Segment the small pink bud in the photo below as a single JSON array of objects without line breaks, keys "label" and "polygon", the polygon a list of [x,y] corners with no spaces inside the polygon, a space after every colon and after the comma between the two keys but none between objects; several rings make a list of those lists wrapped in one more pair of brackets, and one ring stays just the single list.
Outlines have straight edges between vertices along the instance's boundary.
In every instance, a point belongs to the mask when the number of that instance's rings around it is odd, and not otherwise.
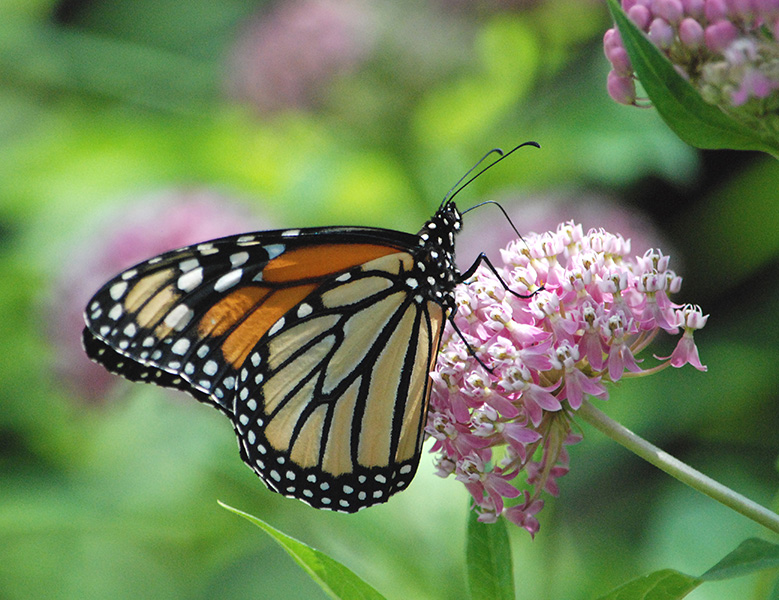
[{"label": "small pink bud", "polygon": [[750,69],[745,74],[738,89],[732,93],[731,99],[733,106],[740,106],[747,102],[751,97],[760,98],[764,98],[768,96],[779,87],[779,81],[769,79],[765,74],[755,69]]},{"label": "small pink bud", "polygon": [[727,8],[724,0],[705,0],[705,5],[704,14],[709,23],[713,23],[719,20],[727,18]]},{"label": "small pink bud", "polygon": [[632,76],[633,70],[627,51],[622,47],[616,47],[611,50],[606,52],[606,55],[616,73],[621,76]]},{"label": "small pink bud", "polygon": [[623,76],[618,75],[613,69],[607,76],[607,91],[612,99],[619,103],[627,105],[634,105],[636,98],[636,94],[635,83],[631,77]]},{"label": "small pink bud", "polygon": [[738,37],[738,30],[734,24],[729,21],[721,20],[706,28],[704,34],[705,43],[709,50],[716,53],[720,53],[726,48]]},{"label": "small pink bud", "polygon": [[654,12],[657,16],[662,18],[671,23],[678,23],[681,19],[683,15],[683,8],[680,0],[656,0],[654,7]]},{"label": "small pink bud", "polygon": [[642,30],[646,31],[651,21],[652,16],[651,13],[647,7],[642,5],[634,5],[627,13],[628,17]]},{"label": "small pink bud", "polygon": [[682,0],[682,4],[685,15],[697,19],[701,19],[704,15],[705,4],[705,0]]},{"label": "small pink bud", "polygon": [[725,0],[725,4],[727,8],[728,14],[731,18],[742,18],[747,19],[751,17],[754,11],[754,6],[752,0]]},{"label": "small pink bud", "polygon": [[619,32],[616,28],[608,29],[604,35],[604,50],[608,53],[609,49],[616,47],[621,47],[623,46],[621,38]]},{"label": "small pink bud", "polygon": [[650,40],[659,48],[666,49],[670,47],[674,40],[674,32],[672,26],[666,21],[660,18],[656,18],[652,22],[649,27],[648,35]]},{"label": "small pink bud", "polygon": [[627,12],[634,6],[637,4],[637,0],[622,0],[621,5],[624,11]]},{"label": "small pink bud", "polygon": [[768,96],[779,86],[779,82],[770,80],[766,75],[757,71],[753,71],[754,75],[753,74],[754,79],[750,82],[754,95],[758,98],[764,98]]},{"label": "small pink bud", "polygon": [[679,26],[679,37],[682,43],[689,48],[696,49],[702,46],[704,42],[704,31],[702,26],[694,19],[689,17],[682,20]]}]

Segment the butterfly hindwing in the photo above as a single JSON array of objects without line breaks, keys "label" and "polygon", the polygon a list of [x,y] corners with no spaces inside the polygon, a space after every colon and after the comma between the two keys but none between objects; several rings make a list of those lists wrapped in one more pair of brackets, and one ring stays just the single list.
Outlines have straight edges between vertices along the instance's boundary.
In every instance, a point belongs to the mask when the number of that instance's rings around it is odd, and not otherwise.
[{"label": "butterfly hindwing", "polygon": [[405,280],[415,271],[412,255],[402,252],[375,259],[326,283],[286,316],[283,325],[269,332],[244,364],[236,389],[235,426],[244,459],[276,492],[299,498],[316,507],[351,512],[379,502],[408,485],[416,470],[421,449],[424,416],[430,391],[428,374],[437,352],[444,311],[435,303],[415,301]]},{"label": "butterfly hindwing", "polygon": [[189,393],[202,402],[208,404],[214,404],[210,396],[193,387],[190,383],[178,375],[131,359],[115,350],[108,344],[91,334],[89,330],[85,329],[82,335],[82,344],[88,356],[93,360],[104,367],[110,372],[121,376],[131,381],[146,383],[153,383],[158,386],[178,389]]}]

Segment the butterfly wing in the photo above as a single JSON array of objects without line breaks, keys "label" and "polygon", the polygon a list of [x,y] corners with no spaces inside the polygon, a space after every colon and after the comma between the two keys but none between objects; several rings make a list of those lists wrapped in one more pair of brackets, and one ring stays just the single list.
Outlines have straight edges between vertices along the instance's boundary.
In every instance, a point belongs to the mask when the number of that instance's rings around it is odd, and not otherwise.
[{"label": "butterfly wing", "polygon": [[240,373],[236,389],[235,423],[244,459],[276,492],[302,499],[313,506],[349,512],[384,501],[412,481],[418,463],[430,385],[429,376],[439,347],[443,310],[436,302],[415,302],[402,276],[413,268],[411,254],[402,252],[369,261],[323,284],[274,325],[249,356]]},{"label": "butterfly wing", "polygon": [[301,499],[314,506],[351,512],[382,501],[409,483],[415,472],[421,447],[424,416],[430,391],[428,374],[436,357],[444,314],[440,305],[415,294],[408,283],[418,268],[412,252],[418,238],[398,232],[368,228],[330,228],[280,231],[229,237],[163,254],[126,271],[107,283],[88,304],[84,342],[89,357],[128,378],[183,389],[231,417],[244,461],[275,491]]}]

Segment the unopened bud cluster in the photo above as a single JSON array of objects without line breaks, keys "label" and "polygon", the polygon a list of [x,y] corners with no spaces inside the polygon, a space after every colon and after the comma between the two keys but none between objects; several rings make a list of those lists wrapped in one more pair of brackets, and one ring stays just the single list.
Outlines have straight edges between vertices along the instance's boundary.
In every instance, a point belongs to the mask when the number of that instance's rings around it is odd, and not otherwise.
[{"label": "unopened bud cluster", "polygon": [[[779,0],[622,0],[622,6],[627,15],[669,59],[681,75],[689,80],[707,102],[746,115],[759,116],[778,112],[779,99]],[[635,74],[618,29],[608,29],[604,37],[604,51],[612,66],[607,82],[608,92],[616,102],[636,105]]]}]

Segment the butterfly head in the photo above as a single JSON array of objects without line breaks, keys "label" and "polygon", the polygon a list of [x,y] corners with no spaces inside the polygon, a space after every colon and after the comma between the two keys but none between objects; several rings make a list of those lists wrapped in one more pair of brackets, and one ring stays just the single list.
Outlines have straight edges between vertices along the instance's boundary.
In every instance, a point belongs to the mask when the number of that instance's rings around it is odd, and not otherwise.
[{"label": "butterfly head", "polygon": [[450,201],[445,203],[440,207],[429,221],[425,223],[419,234],[421,246],[434,247],[450,254],[454,254],[454,236],[461,230],[462,224],[462,217],[454,202]]},{"label": "butterfly head", "polygon": [[454,304],[453,288],[461,279],[454,258],[455,248],[454,237],[460,231],[462,224],[462,217],[455,204],[450,201],[442,205],[439,209],[418,233],[419,246],[416,255],[417,268],[421,271],[419,278],[424,296],[448,308],[452,308]]}]

